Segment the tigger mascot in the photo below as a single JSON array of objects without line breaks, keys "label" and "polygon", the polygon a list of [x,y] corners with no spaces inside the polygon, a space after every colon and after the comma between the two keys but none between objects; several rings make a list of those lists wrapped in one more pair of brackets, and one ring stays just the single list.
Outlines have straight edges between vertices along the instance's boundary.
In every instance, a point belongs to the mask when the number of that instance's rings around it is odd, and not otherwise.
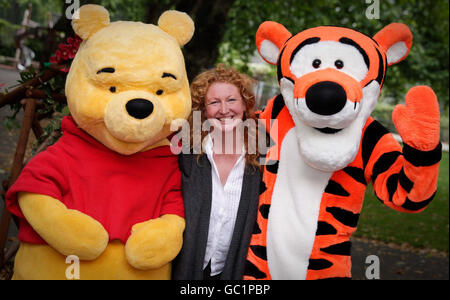
[{"label": "tigger mascot", "polygon": [[409,53],[412,43],[412,34],[406,25],[395,23],[386,26],[372,38],[354,30],[340,27],[324,26],[308,29],[293,36],[283,25],[267,20],[259,26],[256,36],[257,49],[266,62],[277,66],[281,94],[270,100],[261,116],[274,143],[267,153],[263,178],[264,184],[258,211],[257,222],[251,239],[244,279],[310,279],[351,278],[350,237],[356,230],[366,187],[371,182],[377,197],[386,205],[398,211],[415,213],[424,210],[435,194],[439,163],[441,156],[439,104],[433,90],[426,86],[418,86],[411,89],[405,97],[405,105],[397,105],[393,112],[393,121],[403,141],[403,148],[384,127],[370,116],[376,105],[385,78],[387,67],[403,60]]}]

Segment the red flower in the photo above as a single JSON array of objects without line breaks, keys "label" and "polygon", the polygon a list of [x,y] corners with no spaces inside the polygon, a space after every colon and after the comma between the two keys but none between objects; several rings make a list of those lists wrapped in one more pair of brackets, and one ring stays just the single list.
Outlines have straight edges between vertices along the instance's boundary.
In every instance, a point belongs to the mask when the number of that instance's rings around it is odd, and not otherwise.
[{"label": "red flower", "polygon": [[[67,39],[67,43],[59,43],[58,48],[55,52],[54,56],[51,57],[50,60],[51,63],[69,63],[69,65],[71,61],[75,56],[82,41],[82,39],[76,35],[74,37],[70,37]],[[60,71],[68,71],[68,69],[63,69]]]},{"label": "red flower", "polygon": [[54,56],[53,56],[51,57],[50,58],[50,63],[52,63],[56,64],[60,62],[60,59],[58,57]]},{"label": "red flower", "polygon": [[62,53],[60,49],[59,49],[55,51],[55,55],[57,59],[58,58],[61,62],[62,58]]}]

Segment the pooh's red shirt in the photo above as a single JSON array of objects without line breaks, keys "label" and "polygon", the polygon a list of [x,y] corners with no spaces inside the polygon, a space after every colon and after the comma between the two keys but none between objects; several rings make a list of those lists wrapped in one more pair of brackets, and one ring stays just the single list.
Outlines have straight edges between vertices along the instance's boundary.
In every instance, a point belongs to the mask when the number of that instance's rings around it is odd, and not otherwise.
[{"label": "pooh's red shirt", "polygon": [[110,240],[118,239],[125,243],[131,232],[131,227],[135,224],[159,217],[165,214],[175,214],[184,218],[184,207],[181,192],[181,175],[178,167],[177,156],[172,153],[169,146],[165,146],[127,156],[119,154],[107,148],[78,127],[71,117],[65,117],[62,122],[63,135],[59,141],[45,151],[37,155],[26,165],[18,179],[6,193],[7,208],[21,220],[18,238],[23,242],[38,244],[46,243],[33,229],[25,219],[17,202],[17,193],[21,191],[47,195],[59,200],[70,209],[78,210],[92,217],[100,222],[108,232]]}]

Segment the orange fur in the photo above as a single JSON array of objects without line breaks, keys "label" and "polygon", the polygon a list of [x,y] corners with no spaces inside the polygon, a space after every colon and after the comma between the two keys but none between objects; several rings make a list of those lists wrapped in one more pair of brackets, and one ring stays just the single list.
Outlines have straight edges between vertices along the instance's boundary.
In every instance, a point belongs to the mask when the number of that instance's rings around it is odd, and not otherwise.
[{"label": "orange fur", "polygon": [[[406,105],[398,105],[394,111],[393,120],[405,144],[404,149],[384,127],[370,117],[366,121],[361,137],[358,153],[352,162],[346,167],[333,173],[327,185],[335,187],[323,191],[319,209],[317,230],[305,279],[351,278],[350,237],[356,231],[358,219],[362,208],[366,185],[372,182],[374,191],[379,200],[387,206],[398,211],[416,213],[425,209],[435,193],[438,173],[439,158],[439,108],[436,97],[430,87],[414,87],[406,96]],[[303,97],[308,87],[317,82],[330,78],[344,86],[352,101],[359,102],[363,95],[349,89],[357,86],[360,90],[373,80],[377,79],[382,87],[387,66],[387,50],[397,43],[401,43],[400,51],[393,56],[391,64],[401,61],[407,56],[412,44],[412,34],[405,25],[396,23],[387,26],[375,35],[373,39],[351,29],[335,27],[318,27],[306,30],[293,36],[281,25],[274,22],[264,22],[258,30],[256,39],[258,51],[263,40],[268,39],[279,48],[278,67],[279,76],[289,78],[295,83],[294,97]],[[250,242],[244,279],[272,279],[268,265],[266,249],[267,227],[270,221],[269,212],[275,183],[277,179],[276,168],[280,155],[282,142],[287,132],[295,126],[294,122],[280,95],[270,100],[266,108],[260,116],[265,122],[267,131],[276,143],[270,148],[265,161],[277,163],[264,166],[263,181],[266,190],[261,194],[255,229]],[[290,70],[291,55],[302,42],[311,37],[320,37],[320,41],[339,41],[342,36],[352,39],[365,51],[370,61],[370,65],[367,75],[359,82],[335,70],[321,70],[296,78]]]}]

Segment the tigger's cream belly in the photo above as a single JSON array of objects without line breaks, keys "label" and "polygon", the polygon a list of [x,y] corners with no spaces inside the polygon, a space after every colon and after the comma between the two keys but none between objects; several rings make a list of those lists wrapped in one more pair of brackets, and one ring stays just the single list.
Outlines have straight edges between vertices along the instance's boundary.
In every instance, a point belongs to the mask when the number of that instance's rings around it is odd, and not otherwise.
[{"label": "tigger's cream belly", "polygon": [[305,279],[316,232],[321,199],[326,186],[332,174],[312,168],[304,162],[300,154],[295,128],[292,128],[286,135],[282,143],[276,182],[275,182],[269,215],[267,233],[267,255],[270,274],[273,279]]}]

